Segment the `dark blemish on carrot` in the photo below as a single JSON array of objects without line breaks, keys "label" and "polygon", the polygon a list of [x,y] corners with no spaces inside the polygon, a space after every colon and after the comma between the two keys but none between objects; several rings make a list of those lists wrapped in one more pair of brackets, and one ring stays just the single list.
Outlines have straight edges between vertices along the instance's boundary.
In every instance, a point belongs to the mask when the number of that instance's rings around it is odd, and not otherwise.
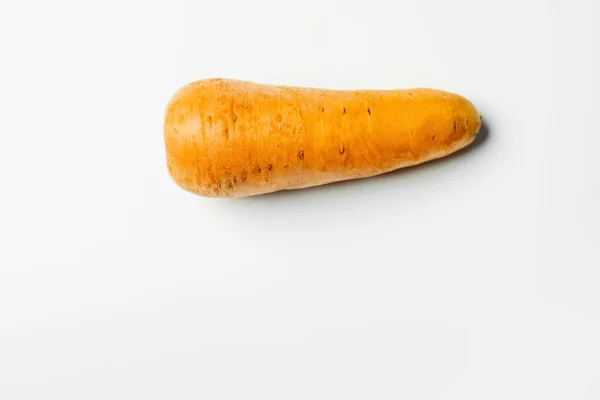
[{"label": "dark blemish on carrot", "polygon": [[228,140],[229,138],[229,129],[227,128],[225,128],[225,135]]},{"label": "dark blemish on carrot", "polygon": [[211,124],[212,124],[213,120],[212,116],[210,114],[207,119],[208,123]]},{"label": "dark blemish on carrot", "polygon": [[280,113],[278,113],[277,118],[279,123],[281,123],[282,119],[282,117]]},{"label": "dark blemish on carrot", "polygon": [[345,152],[345,148],[342,144],[339,149],[340,156],[341,154],[342,156]]},{"label": "dark blemish on carrot", "polygon": [[257,166],[256,168],[256,172],[260,174],[262,170],[260,166]]},{"label": "dark blemish on carrot", "polygon": [[236,184],[237,182],[237,178],[235,175],[233,178],[233,183]]},{"label": "dark blemish on carrot", "polygon": [[303,149],[301,150],[300,151],[297,156],[299,160],[303,160],[304,158],[304,153]]},{"label": "dark blemish on carrot", "polygon": [[413,98],[413,94],[410,92],[408,92],[407,95],[408,98],[412,99]]},{"label": "dark blemish on carrot", "polygon": [[371,115],[371,111],[370,108],[367,108],[367,111],[369,115]]},{"label": "dark blemish on carrot", "polygon": [[269,164],[268,169],[270,172],[272,169],[272,164]]},{"label": "dark blemish on carrot", "polygon": [[346,109],[344,106],[343,110],[343,114],[346,114]]},{"label": "dark blemish on carrot", "polygon": [[321,113],[325,112],[324,111],[324,107],[322,105],[321,107]]},{"label": "dark blemish on carrot", "polygon": [[284,169],[285,168],[289,168],[289,165],[285,165]]},{"label": "dark blemish on carrot", "polygon": [[233,123],[235,124],[237,120],[237,116],[234,114],[232,118]]},{"label": "dark blemish on carrot", "polygon": [[453,126],[453,132],[456,133],[457,129],[456,119],[455,121],[454,119]]},{"label": "dark blemish on carrot", "polygon": [[436,134],[435,132],[434,134],[433,134],[431,139],[434,140],[435,140]]},{"label": "dark blemish on carrot", "polygon": [[229,189],[229,190],[233,189],[233,183],[230,181],[228,181],[227,185],[227,189]]}]

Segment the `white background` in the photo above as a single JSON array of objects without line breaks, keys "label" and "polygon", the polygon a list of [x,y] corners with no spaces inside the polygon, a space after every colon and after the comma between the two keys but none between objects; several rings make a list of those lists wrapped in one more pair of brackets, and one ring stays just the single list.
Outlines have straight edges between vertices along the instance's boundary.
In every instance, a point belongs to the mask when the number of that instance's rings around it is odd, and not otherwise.
[{"label": "white background", "polygon": [[[412,399],[600,399],[600,259],[596,248],[600,243],[600,132],[595,114],[600,104],[598,7],[593,0],[453,0],[351,1],[99,0],[95,1],[1,0],[0,19],[0,399],[36,399]],[[173,92],[186,82],[211,77],[237,78],[267,83],[348,89],[430,87],[462,93],[478,107],[489,131],[469,150],[439,162],[371,179],[246,199],[220,200],[199,198],[178,188],[167,175],[162,134],[163,109]]]}]

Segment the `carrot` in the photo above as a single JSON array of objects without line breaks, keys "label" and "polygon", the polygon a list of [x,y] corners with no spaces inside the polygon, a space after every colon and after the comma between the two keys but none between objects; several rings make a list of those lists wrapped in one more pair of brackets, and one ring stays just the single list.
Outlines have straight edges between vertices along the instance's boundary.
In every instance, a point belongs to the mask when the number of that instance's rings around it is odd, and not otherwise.
[{"label": "carrot", "polygon": [[431,89],[391,90],[331,90],[269,85],[237,80],[209,79],[191,83],[179,89],[169,101],[165,111],[164,136],[168,171],[173,180],[184,190],[206,197],[241,197],[283,190],[304,188],[345,180],[369,177],[445,156],[470,144],[480,130],[481,119],[475,107],[466,99],[458,95]]}]

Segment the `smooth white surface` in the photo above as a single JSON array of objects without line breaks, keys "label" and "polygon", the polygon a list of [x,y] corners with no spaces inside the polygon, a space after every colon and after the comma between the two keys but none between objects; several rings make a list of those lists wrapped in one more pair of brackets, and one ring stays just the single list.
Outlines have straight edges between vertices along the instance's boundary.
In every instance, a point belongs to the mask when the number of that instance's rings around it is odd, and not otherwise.
[{"label": "smooth white surface", "polygon": [[[0,10],[0,244],[0,399],[414,399],[600,399],[600,259],[598,255],[600,215],[600,131],[594,114],[600,108],[598,7],[593,0],[313,1],[20,1],[3,1]],[[243,200],[209,200],[190,195],[175,186],[166,174],[162,136],[163,108],[173,92],[188,81],[217,76],[280,84],[341,88],[395,88],[425,86],[458,92],[476,103],[490,129],[485,141],[463,154],[433,164],[372,179]]]}]

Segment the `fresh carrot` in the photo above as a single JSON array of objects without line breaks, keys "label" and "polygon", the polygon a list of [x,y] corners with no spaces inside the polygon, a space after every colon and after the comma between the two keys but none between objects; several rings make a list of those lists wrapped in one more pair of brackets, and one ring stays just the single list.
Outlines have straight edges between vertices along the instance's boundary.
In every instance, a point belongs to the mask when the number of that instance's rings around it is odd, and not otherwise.
[{"label": "fresh carrot", "polygon": [[189,192],[208,197],[241,197],[283,190],[304,188],[345,180],[369,177],[446,156],[470,144],[480,130],[481,118],[472,103],[458,95],[433,89],[391,90],[332,90],[269,85],[237,80],[207,79],[185,85],[174,94],[167,105],[164,124],[164,135],[168,173],[178,185]]}]

